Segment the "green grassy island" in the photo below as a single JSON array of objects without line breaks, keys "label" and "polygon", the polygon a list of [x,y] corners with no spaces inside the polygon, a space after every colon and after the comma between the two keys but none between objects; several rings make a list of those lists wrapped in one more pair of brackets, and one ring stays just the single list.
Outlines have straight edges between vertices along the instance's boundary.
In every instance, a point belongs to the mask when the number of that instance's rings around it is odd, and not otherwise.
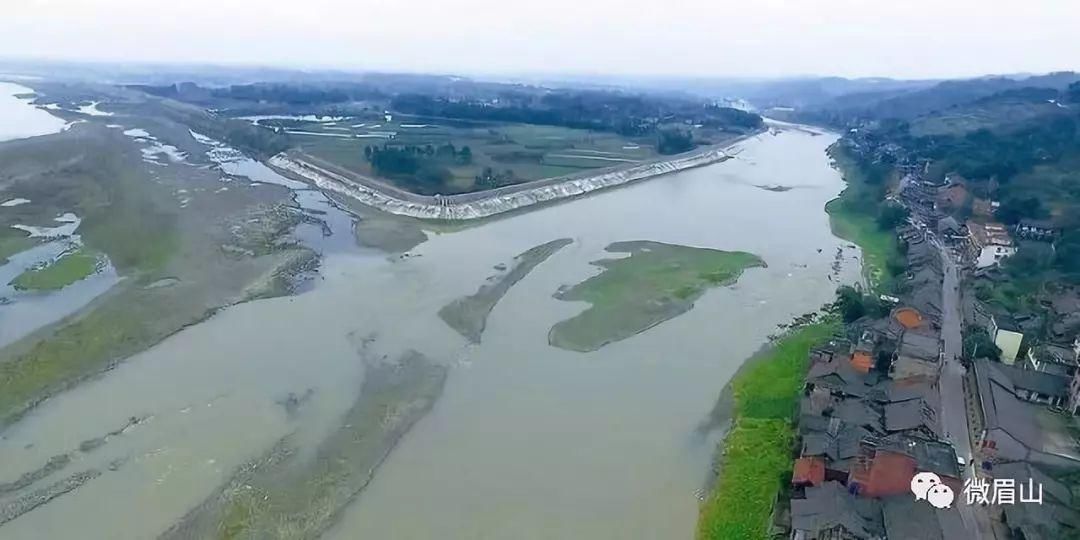
[{"label": "green grassy island", "polygon": [[96,272],[100,264],[99,255],[80,248],[64,254],[54,261],[46,266],[25,271],[14,279],[11,283],[17,290],[58,290],[83,279]]},{"label": "green grassy island", "polygon": [[760,258],[750,253],[688,247],[649,241],[614,242],[605,249],[613,253],[630,253],[629,258],[605,259],[592,263],[604,268],[604,272],[568,289],[559,290],[554,296],[560,300],[589,302],[592,306],[573,318],[559,322],[549,331],[549,344],[560,348],[584,352],[596,350],[609,343],[625,339],[690,310],[707,289],[733,284],[746,268],[767,266]]}]

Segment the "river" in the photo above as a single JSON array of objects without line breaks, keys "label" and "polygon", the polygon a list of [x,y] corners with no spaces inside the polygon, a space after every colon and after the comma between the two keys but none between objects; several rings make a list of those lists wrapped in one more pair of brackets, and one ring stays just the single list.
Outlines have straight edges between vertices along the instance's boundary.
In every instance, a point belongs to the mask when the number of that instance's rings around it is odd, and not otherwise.
[{"label": "river", "polygon": [[30,104],[30,100],[15,96],[34,94],[33,90],[17,84],[0,81],[0,142],[29,137],[44,135],[58,132],[65,128],[67,122],[45,111]]},{"label": "river", "polygon": [[[368,345],[389,357],[411,348],[452,367],[444,392],[432,411],[409,432],[327,536],[331,538],[692,538],[701,486],[715,441],[695,437],[695,429],[739,365],[781,324],[830,300],[837,282],[858,280],[857,250],[844,248],[845,263],[837,276],[832,267],[843,242],[831,235],[823,206],[844,187],[824,152],[835,136],[788,129],[740,142],[737,158],[449,233],[434,234],[404,259],[339,243],[326,251],[319,279],[301,295],[238,304],[134,357],[110,373],[47,401],[0,437],[0,485],[62,453],[75,455],[65,474],[87,469],[103,471],[98,478],[0,527],[3,538],[149,538],[167,528],[229,478],[236,467],[260,455],[288,432],[308,444],[324,439],[356,397],[364,373],[357,350]],[[747,270],[735,286],[709,291],[691,311],[639,335],[583,355],[547,345],[550,326],[579,312],[585,304],[558,301],[551,296],[561,285],[578,283],[599,271],[588,262],[607,256],[606,245],[622,240],[645,240],[756,253],[770,266]],[[564,236],[574,240],[513,287],[492,312],[481,344],[470,345],[436,316],[443,304],[474,291],[499,264],[532,247]],[[142,421],[90,452],[74,451],[85,441],[124,427],[132,417]],[[288,394],[307,394],[312,397],[294,417],[278,405]]]}]

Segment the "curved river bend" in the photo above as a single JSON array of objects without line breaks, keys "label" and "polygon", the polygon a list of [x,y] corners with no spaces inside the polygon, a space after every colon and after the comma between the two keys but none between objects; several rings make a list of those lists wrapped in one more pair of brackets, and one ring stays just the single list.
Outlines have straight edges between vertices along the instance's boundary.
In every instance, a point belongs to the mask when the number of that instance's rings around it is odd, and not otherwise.
[{"label": "curved river bend", "polygon": [[[2,526],[3,538],[153,538],[212,493],[240,465],[266,452],[281,436],[299,429],[298,438],[312,445],[324,438],[355,399],[364,373],[356,351],[365,346],[394,357],[411,348],[452,367],[443,394],[432,411],[409,432],[326,536],[333,538],[619,538],[693,538],[701,486],[715,441],[697,438],[693,433],[736,368],[781,324],[830,300],[838,282],[858,280],[857,250],[844,248],[840,273],[832,269],[843,242],[831,235],[824,205],[844,187],[824,152],[835,137],[789,128],[740,142],[736,159],[491,222],[454,233],[437,234],[403,259],[352,247],[327,250],[320,279],[304,294],[237,305],[135,357],[110,373],[46,402],[0,438],[0,484],[88,440],[123,427],[130,417],[147,418],[93,453],[82,453],[65,473],[95,467],[102,476]],[[551,297],[561,285],[579,283],[599,270],[589,262],[608,256],[606,245],[628,239],[755,252],[769,267],[748,269],[734,286],[708,291],[691,311],[639,335],[586,354],[552,348],[547,341],[548,329],[585,307]],[[469,345],[437,316],[439,309],[455,298],[475,292],[494,267],[533,247],[563,237],[574,239],[515,285],[492,310],[481,344]],[[297,418],[285,412],[279,402],[289,394],[309,396]]]}]

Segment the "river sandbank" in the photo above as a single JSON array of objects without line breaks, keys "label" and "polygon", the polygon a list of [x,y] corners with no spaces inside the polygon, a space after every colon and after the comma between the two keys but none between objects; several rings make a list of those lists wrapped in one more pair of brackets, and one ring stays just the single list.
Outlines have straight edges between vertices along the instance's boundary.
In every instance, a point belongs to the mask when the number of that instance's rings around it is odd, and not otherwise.
[{"label": "river sandbank", "polygon": [[574,286],[562,289],[553,295],[560,300],[589,302],[591,307],[578,315],[554,325],[549,332],[549,343],[556,347],[582,352],[593,351],[609,343],[633,336],[690,310],[708,288],[727,286],[735,282],[745,269],[767,266],[759,257],[745,252],[729,252],[646,241],[627,241],[610,244],[606,252],[629,254],[623,258],[597,260],[593,264],[603,269],[602,273]]},{"label": "river sandbank", "polygon": [[517,256],[507,265],[502,263],[495,268],[499,273],[487,279],[474,294],[457,299],[440,309],[439,315],[444,321],[472,343],[480,343],[489,313],[509,289],[526,276],[538,265],[559,250],[572,242],[570,238],[562,238],[531,248]]},{"label": "river sandbank", "polygon": [[[442,390],[448,371],[445,366],[434,363],[416,351],[410,351],[393,361],[380,360],[362,350],[360,354],[366,366],[364,381],[356,401],[343,416],[338,427],[312,451],[296,446],[289,436],[279,441],[268,454],[239,468],[225,485],[161,536],[161,540],[257,538],[315,539],[333,523],[342,508],[356,498],[371,480],[380,464],[408,431],[434,404]],[[305,397],[290,396],[285,403],[286,407],[302,407]]]}]

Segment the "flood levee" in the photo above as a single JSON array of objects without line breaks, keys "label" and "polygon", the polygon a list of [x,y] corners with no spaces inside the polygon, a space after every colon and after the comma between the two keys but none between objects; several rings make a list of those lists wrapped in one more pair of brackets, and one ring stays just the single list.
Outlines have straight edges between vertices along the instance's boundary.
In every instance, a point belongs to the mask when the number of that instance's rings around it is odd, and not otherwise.
[{"label": "flood levee", "polygon": [[310,156],[300,157],[280,154],[270,159],[269,164],[305,178],[324,189],[344,194],[376,208],[394,214],[427,219],[450,220],[467,220],[483,218],[543,203],[576,197],[603,189],[721,162],[731,157],[727,150],[728,146],[713,146],[677,156],[629,167],[548,179],[500,188],[480,193],[431,197],[412,194],[377,181],[344,171],[324,162],[315,163]]}]

